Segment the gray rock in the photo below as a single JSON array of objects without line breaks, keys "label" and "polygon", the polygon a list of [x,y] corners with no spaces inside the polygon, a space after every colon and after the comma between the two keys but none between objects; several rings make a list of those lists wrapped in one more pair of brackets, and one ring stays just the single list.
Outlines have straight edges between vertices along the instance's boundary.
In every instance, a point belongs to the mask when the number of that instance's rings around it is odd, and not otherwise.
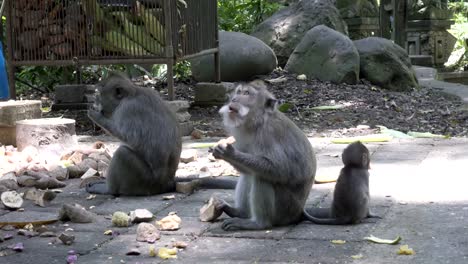
[{"label": "gray rock", "polygon": [[411,64],[409,56],[405,50],[391,41],[383,38],[373,37],[353,41],[359,53],[360,59],[360,77],[368,80],[372,83],[381,87],[393,91],[407,91],[414,87],[418,87],[418,82],[414,71]]},{"label": "gray rock", "polygon": [[285,65],[289,57],[303,37],[310,29],[318,25],[325,25],[344,34],[348,35],[347,25],[341,17],[338,10],[330,0],[304,0],[280,10],[271,17],[267,19],[256,28],[251,35],[260,39],[273,49],[278,59],[278,63],[281,67]]},{"label": "gray rock", "polygon": [[[243,81],[248,80],[257,75],[267,74],[271,72],[276,68],[277,64],[276,56],[270,48],[257,38],[238,32],[233,32],[219,31],[219,38],[220,57],[221,81]],[[191,59],[191,69],[193,77],[198,81],[214,81],[214,55],[207,55]]]},{"label": "gray rock", "polygon": [[344,18],[367,17],[379,17],[379,11],[377,3],[375,0],[336,0],[336,6],[340,12],[342,17]]},{"label": "gray rock", "polygon": [[299,74],[304,74],[308,77],[315,78],[324,81],[329,81],[337,83],[342,83],[355,84],[359,79],[359,54],[352,41],[345,35],[323,25],[319,25],[308,31],[291,55],[285,67],[287,71]]}]

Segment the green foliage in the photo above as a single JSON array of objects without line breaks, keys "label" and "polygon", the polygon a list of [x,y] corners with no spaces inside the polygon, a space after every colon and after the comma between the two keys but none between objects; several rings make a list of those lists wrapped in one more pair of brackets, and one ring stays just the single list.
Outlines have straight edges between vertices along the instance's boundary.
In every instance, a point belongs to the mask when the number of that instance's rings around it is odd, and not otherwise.
[{"label": "green foliage", "polygon": [[52,91],[55,85],[60,84],[72,83],[75,77],[74,74],[74,68],[70,66],[66,67],[35,66],[24,66],[19,68],[21,69],[16,73],[16,77],[19,81],[17,84],[17,92],[21,93],[30,88],[27,84],[31,85],[45,92],[49,92]]},{"label": "green foliage", "polygon": [[457,41],[455,47],[455,51],[461,49],[465,49],[465,54],[459,66],[464,67],[468,66],[468,1],[459,0],[461,1],[453,2],[449,3],[449,8],[454,14],[453,18],[456,23],[450,28],[449,32],[457,38]]},{"label": "green foliage", "polygon": [[[191,75],[190,61],[181,61],[176,63],[174,67],[174,77],[179,80],[187,80]],[[156,78],[162,80],[166,80],[167,76],[167,65],[165,64],[154,64],[152,68],[151,74]]]},{"label": "green foliage", "polygon": [[248,34],[252,31],[254,27],[270,16],[282,7],[282,5],[266,0],[218,0],[218,6],[219,28],[223,30],[243,32]]},{"label": "green foliage", "polygon": [[176,64],[174,67],[174,77],[179,80],[188,80],[191,75],[190,61],[181,61],[177,63]]}]

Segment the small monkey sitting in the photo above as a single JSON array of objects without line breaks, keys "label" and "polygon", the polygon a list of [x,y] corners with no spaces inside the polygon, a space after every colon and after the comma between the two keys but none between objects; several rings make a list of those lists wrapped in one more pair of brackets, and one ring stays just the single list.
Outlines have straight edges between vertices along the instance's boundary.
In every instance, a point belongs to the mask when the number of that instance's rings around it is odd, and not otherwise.
[{"label": "small monkey sitting", "polygon": [[370,199],[369,188],[369,181],[370,155],[366,146],[358,141],[347,146],[342,153],[342,159],[344,166],[341,171],[335,186],[334,194],[331,208],[314,208],[311,213],[304,211],[305,218],[317,224],[340,225],[360,223],[364,218],[381,218],[370,213],[369,208]]},{"label": "small monkey sitting", "polygon": [[218,144],[212,151],[214,157],[225,160],[240,172],[241,176],[237,184],[235,192],[235,202],[233,206],[220,199],[216,199],[215,210],[223,212],[234,218],[226,219],[222,225],[223,230],[256,229],[266,229],[276,226],[282,226],[292,224],[303,220],[303,209],[314,180],[316,169],[316,160],[312,146],[305,135],[293,122],[277,109],[277,101],[272,94],[268,92],[264,83],[260,81],[256,81],[237,86],[228,103],[220,109],[226,129],[235,139],[234,144]]}]

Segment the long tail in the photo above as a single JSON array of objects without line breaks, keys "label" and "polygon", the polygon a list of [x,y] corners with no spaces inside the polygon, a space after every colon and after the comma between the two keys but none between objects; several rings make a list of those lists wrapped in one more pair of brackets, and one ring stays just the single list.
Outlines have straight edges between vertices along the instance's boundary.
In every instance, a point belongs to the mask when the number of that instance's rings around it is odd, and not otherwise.
[{"label": "long tail", "polygon": [[232,177],[228,176],[222,177],[206,177],[200,178],[197,176],[189,176],[191,177],[177,178],[176,177],[176,182],[193,182],[195,183],[197,188],[208,189],[235,189],[235,188],[237,184],[237,180]]},{"label": "long tail", "polygon": [[351,218],[349,217],[334,218],[332,217],[323,218],[315,216],[311,214],[309,214],[304,208],[303,213],[303,215],[305,219],[312,222],[316,224],[325,225],[343,225],[350,224],[351,222]]}]

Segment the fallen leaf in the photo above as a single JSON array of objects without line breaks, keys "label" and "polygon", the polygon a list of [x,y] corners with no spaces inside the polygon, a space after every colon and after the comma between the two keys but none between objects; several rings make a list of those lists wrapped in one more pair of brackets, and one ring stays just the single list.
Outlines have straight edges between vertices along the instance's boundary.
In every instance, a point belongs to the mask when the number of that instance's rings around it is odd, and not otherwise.
[{"label": "fallen leaf", "polygon": [[277,78],[271,79],[264,80],[266,81],[264,82],[273,83],[271,84],[277,83],[281,83],[287,81],[287,78],[286,78],[282,76]]},{"label": "fallen leaf", "polygon": [[383,126],[376,126],[380,129],[380,133],[384,134],[389,135],[395,138],[411,138],[413,137],[402,132],[397,130],[389,129],[387,127]]},{"label": "fallen leaf", "polygon": [[158,256],[163,259],[177,258],[177,249],[175,248],[170,249],[166,248],[160,248],[158,251]]},{"label": "fallen leaf", "polygon": [[374,133],[374,135],[362,136],[353,137],[345,138],[339,138],[331,139],[331,142],[337,144],[348,144],[352,143],[356,141],[360,141],[364,143],[375,142],[386,142],[391,141],[393,137],[389,135],[385,135],[379,134],[375,135]]},{"label": "fallen leaf", "polygon": [[361,254],[357,254],[359,255],[352,255],[351,258],[355,259],[359,259],[363,258],[363,255]]},{"label": "fallen leaf", "polygon": [[331,240],[331,243],[334,244],[344,244],[347,242],[344,240]]},{"label": "fallen leaf", "polygon": [[285,112],[286,112],[294,106],[293,104],[289,103],[285,103],[281,104],[278,108],[279,111],[284,113]]},{"label": "fallen leaf", "polygon": [[166,195],[168,196],[163,196],[163,200],[170,200],[175,199],[175,195]]},{"label": "fallen leaf", "polygon": [[387,239],[383,239],[376,237],[372,235],[368,236],[370,237],[364,237],[364,239],[375,243],[382,244],[388,244],[393,245],[397,244],[401,241],[401,237],[399,236],[398,236],[393,240]]},{"label": "fallen leaf", "polygon": [[414,250],[407,245],[402,245],[397,252],[398,255],[413,255],[415,254]]},{"label": "fallen leaf", "polygon": [[417,132],[409,131],[407,134],[413,137],[418,138],[445,138],[447,139],[451,137],[445,135],[441,135],[433,134],[429,132]]},{"label": "fallen leaf", "polygon": [[344,105],[325,105],[321,106],[318,106],[310,108],[312,110],[334,110],[341,109],[347,107]]}]

